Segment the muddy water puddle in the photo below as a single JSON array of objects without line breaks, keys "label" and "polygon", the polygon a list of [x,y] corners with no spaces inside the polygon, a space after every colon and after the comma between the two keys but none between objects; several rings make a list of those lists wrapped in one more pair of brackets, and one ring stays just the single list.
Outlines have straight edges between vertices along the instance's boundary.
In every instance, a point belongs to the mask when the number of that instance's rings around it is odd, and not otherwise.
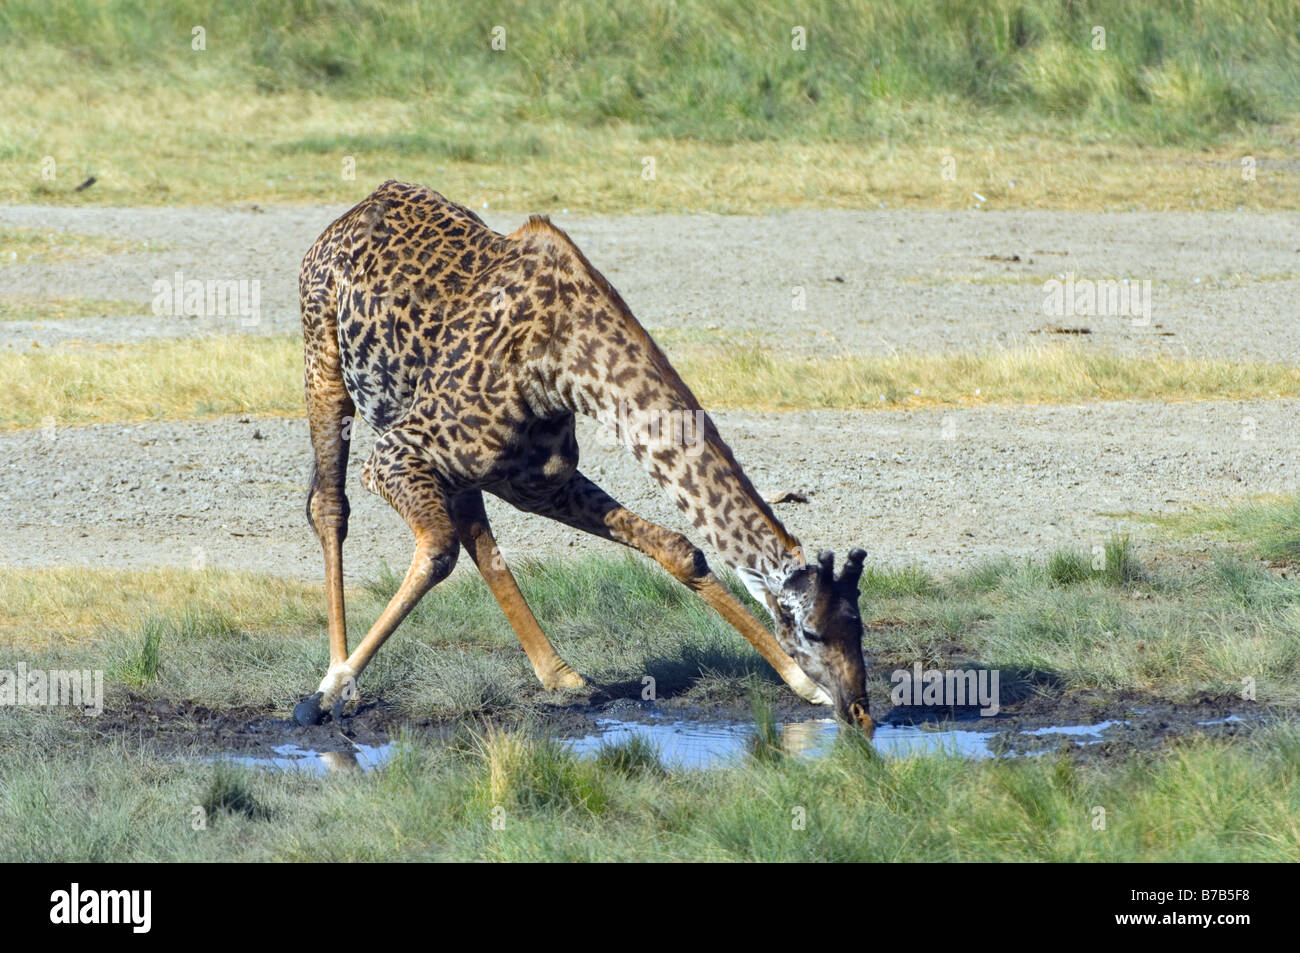
[{"label": "muddy water puddle", "polygon": [[[714,767],[743,759],[755,747],[756,731],[753,723],[703,723],[694,721],[666,720],[625,721],[610,718],[596,720],[597,731],[584,737],[569,740],[564,743],[581,756],[594,756],[603,745],[625,741],[638,736],[654,745],[666,765],[687,769]],[[995,741],[1002,734],[992,731],[979,731],[955,727],[936,729],[904,724],[878,724],[872,744],[883,757],[909,757],[937,752],[978,760],[999,756]],[[777,736],[781,749],[792,756],[815,758],[829,753],[840,728],[833,718],[777,723]],[[1024,731],[1027,736],[1062,735],[1079,745],[1103,740],[1105,730],[1122,722],[1108,721],[1096,725],[1052,726]]]},{"label": "muddy water puddle", "polygon": [[212,761],[226,761],[265,770],[284,771],[302,771],[312,774],[323,775],[335,772],[357,770],[369,771],[381,767],[391,758],[395,750],[394,744],[390,742],[378,745],[357,744],[350,751],[321,751],[292,744],[277,745],[269,755],[245,755],[223,754],[206,759]]},{"label": "muddy water puddle", "polygon": [[[612,717],[595,717],[590,732],[559,741],[581,757],[595,757],[604,746],[618,744],[639,737],[653,745],[665,765],[682,771],[720,767],[741,761],[755,748],[756,729],[753,724],[739,721],[705,721],[659,716],[644,716],[635,720]],[[946,753],[975,760],[1055,750],[1042,736],[1059,736],[1062,742],[1081,746],[1101,741],[1109,728],[1127,726],[1127,722],[1111,720],[1091,725],[1046,726],[1014,732],[978,731],[959,727],[927,728],[904,724],[879,724],[872,743],[883,757],[907,757],[935,753]],[[384,765],[395,752],[393,742],[378,744],[354,744],[349,751],[319,750],[290,743],[277,746],[267,754],[217,755],[218,759],[266,770],[299,771],[320,775],[343,771],[371,771]],[[777,722],[775,734],[782,750],[795,757],[818,758],[830,752],[840,727],[833,718]],[[1010,734],[1028,741],[1039,739],[1018,751],[998,742]]]}]

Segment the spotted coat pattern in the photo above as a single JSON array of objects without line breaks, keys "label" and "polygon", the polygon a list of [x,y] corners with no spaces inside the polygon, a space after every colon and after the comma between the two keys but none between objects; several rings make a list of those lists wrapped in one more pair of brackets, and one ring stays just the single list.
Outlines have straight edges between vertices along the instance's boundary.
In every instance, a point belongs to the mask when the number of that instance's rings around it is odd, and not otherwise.
[{"label": "spotted coat pattern", "polygon": [[[324,546],[330,612],[331,672],[354,676],[425,591],[450,571],[462,546],[469,551],[510,618],[544,684],[569,685],[581,680],[553,653],[500,559],[482,511],[481,494],[489,491],[518,507],[639,548],[697,591],[745,635],[803,696],[865,701],[855,588],[852,614],[829,580],[815,583],[836,599],[835,630],[815,633],[778,604],[786,582],[807,565],[802,549],[757,492],[695,397],[607,280],[593,267],[563,231],[538,216],[507,236],[491,230],[472,212],[425,188],[390,180],[328,227],[306,254],[300,277],[308,416],[316,459],[307,513]],[[415,531],[418,550],[403,587],[346,665],[340,546],[347,530],[348,419],[355,414],[381,434],[362,469],[363,485],[387,499]],[[580,473],[574,421],[579,412],[615,427],[633,418],[692,421],[691,439],[620,437],[698,531],[770,609],[777,624],[776,642],[714,578],[701,551],[685,537],[638,518]],[[336,690],[340,675],[322,684],[325,697]]]},{"label": "spotted coat pattern", "polygon": [[[390,181],[327,228],[305,258],[302,273],[308,388],[337,369],[359,415],[382,435],[363,473],[366,486],[387,497],[393,468],[408,478],[413,467],[448,494],[469,488],[486,489],[528,509],[553,496],[575,475],[579,458],[573,415],[581,412],[613,423],[633,410],[642,414],[704,414],[699,403],[619,296],[562,231],[538,216],[508,237],[492,231],[473,213],[427,188]],[[755,490],[705,413],[698,447],[667,440],[631,442],[631,450],[727,563],[779,576],[804,564],[802,550]],[[310,344],[337,339],[337,362],[317,359]]]}]

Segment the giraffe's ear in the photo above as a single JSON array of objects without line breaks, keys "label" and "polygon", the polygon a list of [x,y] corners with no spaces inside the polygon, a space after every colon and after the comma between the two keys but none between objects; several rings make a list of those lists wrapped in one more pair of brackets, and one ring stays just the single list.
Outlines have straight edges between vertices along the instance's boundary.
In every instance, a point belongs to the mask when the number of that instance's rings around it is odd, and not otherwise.
[{"label": "giraffe's ear", "polygon": [[736,567],[734,570],[737,576],[750,594],[758,603],[770,612],[767,601],[769,593],[765,577],[759,571],[746,567]]}]

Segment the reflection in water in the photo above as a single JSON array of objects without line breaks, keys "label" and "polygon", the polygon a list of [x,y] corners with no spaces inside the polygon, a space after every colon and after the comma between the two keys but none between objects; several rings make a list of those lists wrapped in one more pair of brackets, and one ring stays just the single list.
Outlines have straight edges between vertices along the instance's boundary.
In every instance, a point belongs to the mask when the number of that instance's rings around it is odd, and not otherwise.
[{"label": "reflection in water", "polygon": [[[751,751],[756,732],[752,723],[676,720],[650,713],[644,720],[596,719],[594,733],[560,742],[580,756],[592,757],[606,744],[619,744],[637,735],[654,745],[665,765],[680,769],[707,768],[741,760]],[[928,730],[912,725],[879,724],[873,739],[874,748],[886,757],[910,757],[939,751],[974,760],[995,757],[991,742],[999,733],[958,729]],[[317,775],[372,770],[385,764],[395,752],[392,742],[381,745],[357,745],[347,752],[320,752],[290,744],[274,747],[274,757],[226,756],[222,759],[263,769],[305,771]],[[778,723],[781,748],[793,756],[813,758],[828,754],[840,729],[834,718],[822,718]],[[1101,741],[1103,731],[1126,722],[1107,721],[1092,725],[1057,726],[1022,730],[1023,736],[1065,735],[1081,745]],[[1233,716],[1216,721],[1240,720]]]},{"label": "reflection in water", "polygon": [[1027,729],[1022,732],[1025,734],[1038,736],[1056,734],[1074,737],[1086,737],[1101,741],[1101,734],[1107,729],[1115,725],[1127,724],[1127,722],[1109,720],[1092,725],[1064,726],[1052,726],[1035,729]]},{"label": "reflection in water", "polygon": [[[753,724],[661,720],[629,721],[597,719],[597,733],[563,742],[580,755],[594,755],[602,745],[618,743],[638,734],[658,748],[663,763],[680,768],[702,768],[743,758],[749,752],[755,733]],[[994,756],[989,744],[992,733],[958,730],[927,731],[913,726],[877,725],[873,741],[877,750],[886,757],[902,757],[940,751],[977,759]],[[833,718],[824,718],[778,724],[782,749],[795,756],[818,757],[828,753],[838,732],[838,723]]]},{"label": "reflection in water", "polygon": [[885,756],[900,757],[914,756],[934,752],[943,752],[977,760],[993,757],[994,753],[990,746],[994,733],[955,729],[932,731],[909,725],[882,725],[877,728],[873,741],[878,750]]},{"label": "reflection in water", "polygon": [[787,753],[798,756],[818,756],[825,753],[837,733],[837,726],[833,718],[784,723],[779,726],[781,748]]},{"label": "reflection in water", "polygon": [[385,763],[393,754],[392,742],[377,746],[365,745],[354,745],[354,750],[341,752],[319,752],[290,744],[278,746],[273,749],[275,757],[261,757],[226,755],[219,759],[262,769],[305,771],[312,774],[321,775],[374,769]]}]

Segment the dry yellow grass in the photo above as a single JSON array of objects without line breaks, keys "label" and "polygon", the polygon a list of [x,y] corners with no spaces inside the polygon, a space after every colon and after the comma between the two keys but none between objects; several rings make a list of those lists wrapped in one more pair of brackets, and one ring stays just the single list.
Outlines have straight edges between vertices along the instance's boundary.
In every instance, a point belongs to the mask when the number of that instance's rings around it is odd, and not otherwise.
[{"label": "dry yellow grass", "polygon": [[946,354],[900,353],[888,356],[852,355],[791,359],[760,348],[699,348],[681,355],[678,366],[706,406],[767,410],[895,408],[961,404],[1072,403],[1094,400],[1153,399],[1238,399],[1300,396],[1300,366],[1260,363],[1241,363],[1160,356],[1125,356],[1080,345],[1069,344]]},{"label": "dry yellow grass", "polygon": [[[1126,399],[1244,399],[1300,396],[1300,366],[1151,356],[1125,356],[1076,344],[959,353],[790,357],[759,348],[716,344],[669,346],[669,355],[707,408],[756,410],[859,409],[1014,403],[1058,403]],[[303,412],[301,342],[296,336],[226,335],[206,338],[157,340],[131,345],[72,346],[0,353],[0,377],[7,382],[0,410],[0,429],[121,421],[189,419],[228,414],[298,415]]]},{"label": "dry yellow grass", "polygon": [[164,246],[156,244],[151,247],[147,241],[131,242],[105,236],[80,234],[50,229],[0,228],[0,266],[31,261],[54,261],[133,251],[158,250]]},{"label": "dry yellow grass", "polygon": [[[1020,120],[969,120],[957,108],[902,107],[896,121],[902,135],[862,143],[767,141],[715,144],[689,139],[644,139],[632,127],[579,128],[569,124],[526,119],[486,135],[481,124],[452,117],[439,122],[439,142],[427,144],[419,130],[429,125],[421,103],[379,98],[340,102],[302,91],[268,94],[236,89],[185,90],[143,84],[136,88],[33,86],[0,117],[0,141],[34,142],[55,161],[55,177],[47,180],[29,158],[0,152],[0,200],[84,204],[190,204],[242,202],[355,202],[388,177],[427,182],[467,204],[528,210],[621,213],[694,210],[750,214],[791,207],[870,207],[1113,209],[1300,209],[1300,171],[1284,149],[1245,141],[1202,149],[1153,147],[1103,140],[1079,142]],[[1243,177],[1241,161],[1247,154],[1256,158],[1254,181]],[[1273,141],[1294,139],[1300,128],[1291,120]],[[98,184],[81,194],[72,189],[91,173]],[[645,158],[655,159],[655,178],[643,178]],[[353,159],[352,178],[345,178],[345,159]]]},{"label": "dry yellow grass", "polygon": [[185,612],[223,614],[252,628],[271,629],[304,621],[324,625],[321,587],[269,575],[210,570],[163,568],[144,570],[106,570],[75,568],[24,569],[4,568],[0,573],[0,647],[34,649],[60,643],[81,642],[102,632],[131,630],[152,615],[178,615]]},{"label": "dry yellow grass", "polygon": [[0,321],[44,321],[145,313],[150,305],[122,300],[7,295],[0,297]]},{"label": "dry yellow grass", "polygon": [[129,345],[67,345],[54,349],[34,349],[0,354],[0,377],[7,383],[0,404],[0,428],[11,429],[57,424],[178,419],[237,413],[296,414],[303,412],[301,342],[294,336],[225,335],[201,338],[158,340]]}]

